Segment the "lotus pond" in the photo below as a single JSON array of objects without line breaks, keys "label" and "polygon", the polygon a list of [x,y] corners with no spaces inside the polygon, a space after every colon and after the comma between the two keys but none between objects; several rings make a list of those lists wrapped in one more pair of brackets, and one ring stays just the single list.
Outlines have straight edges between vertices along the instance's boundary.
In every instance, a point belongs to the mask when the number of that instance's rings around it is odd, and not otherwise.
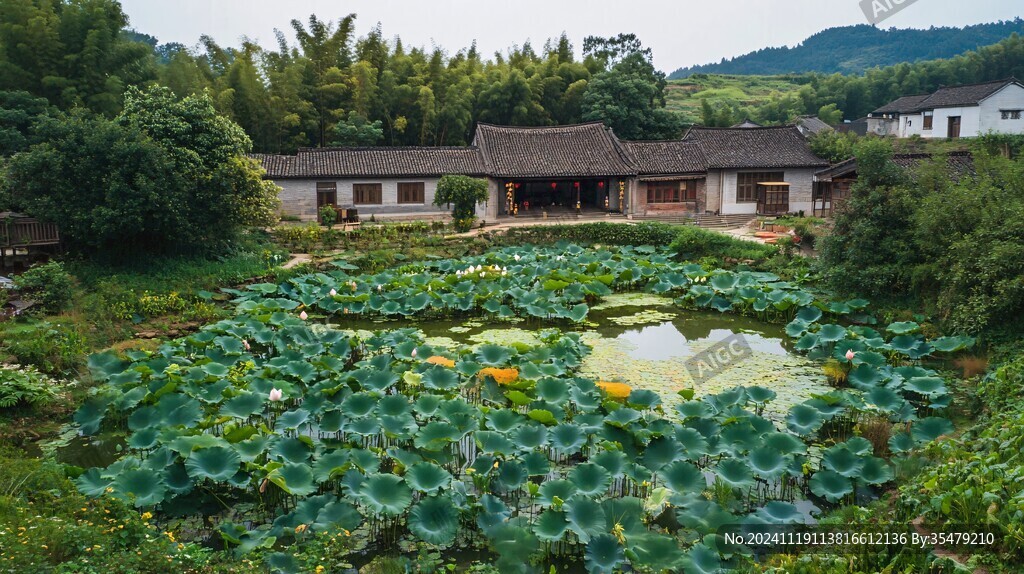
[{"label": "lotus pond", "polygon": [[[966,337],[926,340],[914,322],[874,326],[865,301],[830,302],[768,273],[716,270],[677,261],[655,248],[506,248],[461,261],[430,260],[367,276],[341,261],[336,270],[231,292],[237,315],[151,352],[95,355],[89,363],[102,384],[74,417],[83,436],[101,436],[113,460],[82,472],[76,483],[87,495],[123,497],[161,517],[195,515],[241,553],[263,548],[273,569],[295,571],[288,547],[317,532],[343,533],[369,554],[413,543],[446,549],[487,549],[501,571],[528,571],[548,561],[576,561],[592,573],[637,569],[712,572],[748,561],[748,552],[722,544],[721,528],[737,524],[807,523],[809,502],[824,507],[847,502],[893,480],[892,460],[953,429],[943,414],[950,400],[944,380],[920,362],[973,345]],[[687,377],[682,361],[728,333],[744,333],[754,350],[754,359],[701,386]],[[858,434],[859,422],[882,419],[893,428],[888,444],[875,444]],[[834,368],[833,386],[819,372],[826,359]]]}]

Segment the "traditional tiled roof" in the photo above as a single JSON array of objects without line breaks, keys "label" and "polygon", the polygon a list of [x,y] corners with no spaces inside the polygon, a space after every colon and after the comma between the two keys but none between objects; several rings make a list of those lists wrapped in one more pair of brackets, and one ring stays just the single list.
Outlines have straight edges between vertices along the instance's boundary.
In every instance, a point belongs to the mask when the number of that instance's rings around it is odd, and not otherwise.
[{"label": "traditional tiled roof", "polygon": [[747,128],[762,127],[761,125],[753,121],[746,117],[743,121],[732,126],[732,128]]},{"label": "traditional tiled roof", "polygon": [[478,148],[473,147],[348,147],[344,148],[301,148],[293,164],[292,177],[406,177],[441,176],[453,174],[470,175],[481,175],[485,173]]},{"label": "traditional tiled roof", "polygon": [[694,127],[684,136],[684,141],[697,143],[707,159],[707,167],[718,169],[743,169],[815,167],[826,166],[828,162],[814,155],[811,151],[806,140],[795,127],[791,126],[777,127],[747,128],[716,128]]},{"label": "traditional tiled roof", "polygon": [[660,175],[704,173],[707,169],[707,162],[698,144],[694,142],[686,142],[677,140],[667,141],[630,141],[622,142],[630,157],[631,162],[640,175]]},{"label": "traditional tiled roof", "polygon": [[495,178],[542,178],[575,177],[625,176],[636,175],[636,170],[629,164],[626,152],[615,136],[601,122],[549,127],[510,127],[478,124],[474,143],[481,151],[486,172]]},{"label": "traditional tiled roof", "polygon": [[796,122],[798,129],[800,129],[802,133],[811,134],[816,134],[824,131],[828,131],[834,128],[816,116],[800,116]]},{"label": "traditional tiled roof", "polygon": [[917,110],[924,110],[945,107],[968,106],[978,105],[982,101],[1009,84],[1020,84],[1015,78],[968,85],[945,87],[941,88],[922,101],[917,106]]},{"label": "traditional tiled roof", "polygon": [[[957,180],[976,173],[972,154],[968,151],[953,151],[947,155],[947,163],[952,179]],[[827,181],[839,177],[848,177],[856,174],[858,167],[856,158],[851,158],[834,165],[815,174],[818,179]],[[927,153],[916,153],[912,154],[894,154],[893,163],[905,170],[913,172],[923,162],[930,160],[934,155]]]},{"label": "traditional tiled roof", "polygon": [[290,177],[293,167],[295,156],[268,154],[251,154],[250,157],[260,162],[263,166],[267,173],[267,177],[273,179],[277,179]]},{"label": "traditional tiled roof", "polygon": [[917,110],[919,104],[932,94],[920,94],[901,97],[871,112],[871,116],[890,114],[900,114],[911,113]]}]

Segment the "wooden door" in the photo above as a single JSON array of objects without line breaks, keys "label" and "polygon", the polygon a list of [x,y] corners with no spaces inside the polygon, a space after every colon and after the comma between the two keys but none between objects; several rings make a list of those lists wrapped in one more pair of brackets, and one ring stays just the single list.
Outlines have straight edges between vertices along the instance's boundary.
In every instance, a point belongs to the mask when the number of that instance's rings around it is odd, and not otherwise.
[{"label": "wooden door", "polygon": [[961,130],[961,116],[953,116],[949,117],[948,124],[948,131],[947,133],[949,138],[959,138]]}]

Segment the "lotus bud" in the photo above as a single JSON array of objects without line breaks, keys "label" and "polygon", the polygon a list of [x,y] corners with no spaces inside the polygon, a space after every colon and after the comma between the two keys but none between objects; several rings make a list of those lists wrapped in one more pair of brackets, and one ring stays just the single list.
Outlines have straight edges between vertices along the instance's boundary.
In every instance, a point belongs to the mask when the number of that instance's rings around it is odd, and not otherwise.
[{"label": "lotus bud", "polygon": [[382,285],[378,285],[377,288],[378,292],[381,292],[383,288],[383,286]]},{"label": "lotus bud", "polygon": [[251,350],[251,348],[250,343],[246,340],[244,340],[242,341],[244,349],[247,351]]},{"label": "lotus bud", "polygon": [[518,262],[521,258],[519,254],[515,254],[514,256],[514,260]]},{"label": "lotus bud", "polygon": [[417,350],[414,348],[411,353],[411,357],[414,358],[418,357],[417,356]]},{"label": "lotus bud", "polygon": [[337,296],[337,292],[336,290],[332,288],[329,293],[331,297]]},{"label": "lotus bud", "polygon": [[853,360],[855,356],[855,352],[851,349],[850,349],[846,352],[845,356],[848,361],[852,361]]},{"label": "lotus bud", "polygon": [[302,311],[299,316],[300,319],[304,321],[308,319],[308,313],[307,315],[306,311]]},{"label": "lotus bud", "polygon": [[269,394],[269,400],[272,402],[280,402],[283,398],[283,391],[279,389],[273,388],[272,389]]}]

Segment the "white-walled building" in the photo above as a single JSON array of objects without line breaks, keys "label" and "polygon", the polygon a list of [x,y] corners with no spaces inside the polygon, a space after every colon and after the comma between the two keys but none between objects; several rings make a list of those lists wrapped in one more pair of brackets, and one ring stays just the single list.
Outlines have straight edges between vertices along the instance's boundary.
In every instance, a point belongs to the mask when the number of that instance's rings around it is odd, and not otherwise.
[{"label": "white-walled building", "polygon": [[915,136],[926,138],[944,138],[975,137],[989,133],[1024,134],[1024,85],[1012,78],[1006,80],[941,88],[932,94],[902,97],[874,111],[868,118],[869,132],[878,135],[891,135],[903,138]]}]

